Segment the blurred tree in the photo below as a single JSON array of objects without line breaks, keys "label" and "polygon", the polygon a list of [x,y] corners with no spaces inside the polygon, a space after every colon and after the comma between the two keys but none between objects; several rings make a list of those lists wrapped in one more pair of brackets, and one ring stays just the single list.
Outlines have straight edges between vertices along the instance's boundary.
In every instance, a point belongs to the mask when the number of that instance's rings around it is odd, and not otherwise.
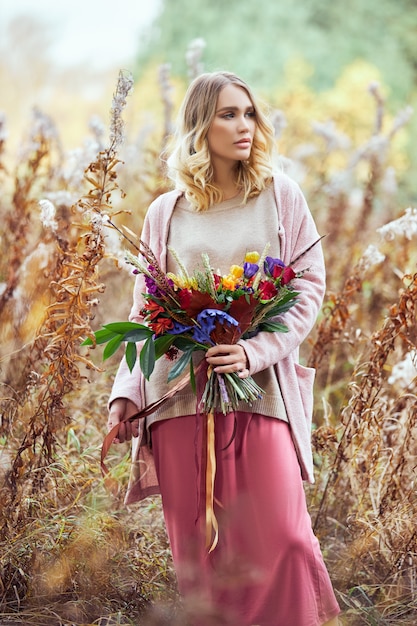
[{"label": "blurred tree", "polygon": [[276,85],[289,62],[298,57],[305,59],[311,66],[310,86],[314,89],[326,89],[333,83],[344,67],[360,57],[377,66],[392,91],[393,99],[403,102],[410,94],[412,86],[417,83],[417,3],[413,0],[350,0],[349,4],[341,0],[287,0],[283,2],[240,0],[210,0],[163,0],[162,9],[142,47],[138,60],[139,70],[151,59],[171,63],[174,74],[186,75],[185,51],[192,39],[203,38],[207,44],[204,60],[207,72],[219,68],[235,71],[255,86],[267,91],[271,84]]},{"label": "blurred tree", "polygon": [[52,66],[47,54],[52,41],[51,34],[42,22],[29,16],[22,15],[11,21],[0,42],[0,80],[3,85],[2,94],[2,108],[9,103],[22,114],[26,109],[26,100],[35,92],[39,92],[45,84],[45,78],[50,79],[52,75]]}]

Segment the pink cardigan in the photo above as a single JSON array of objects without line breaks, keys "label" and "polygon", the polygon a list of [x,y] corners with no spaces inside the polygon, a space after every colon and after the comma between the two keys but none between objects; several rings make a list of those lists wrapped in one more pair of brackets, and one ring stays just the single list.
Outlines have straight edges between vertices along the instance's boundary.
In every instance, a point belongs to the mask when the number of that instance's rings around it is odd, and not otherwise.
[{"label": "pink cardigan", "polygon": [[[285,313],[285,323],[290,331],[286,333],[261,333],[250,339],[242,341],[249,361],[249,372],[253,374],[273,364],[278,378],[303,479],[314,482],[311,443],[311,427],[313,403],[313,387],[315,370],[299,364],[299,346],[313,329],[325,292],[325,273],[322,249],[319,242],[293,266],[296,271],[309,268],[308,272],[294,283],[296,290],[300,292],[297,304]],[[277,235],[280,240],[281,259],[287,265],[319,238],[318,232],[304,197],[298,185],[282,172],[274,175],[274,187],[280,227]],[[166,271],[167,241],[171,216],[181,192],[173,190],[158,197],[149,207],[144,223],[141,237],[150,247],[159,261],[162,269]],[[132,475],[126,500],[128,504],[158,491],[157,483],[152,466],[152,458],[146,447],[146,430],[142,424],[142,436],[134,440],[132,453],[133,459]],[[144,387],[145,380],[137,364],[131,374],[123,358],[117,373],[108,403],[119,397],[129,398],[139,409],[143,409]],[[134,290],[134,300],[129,319],[133,321],[142,321],[139,313],[143,304],[142,294],[145,290],[143,276],[138,274]],[[145,461],[147,468],[143,489],[138,483],[140,465]]]}]

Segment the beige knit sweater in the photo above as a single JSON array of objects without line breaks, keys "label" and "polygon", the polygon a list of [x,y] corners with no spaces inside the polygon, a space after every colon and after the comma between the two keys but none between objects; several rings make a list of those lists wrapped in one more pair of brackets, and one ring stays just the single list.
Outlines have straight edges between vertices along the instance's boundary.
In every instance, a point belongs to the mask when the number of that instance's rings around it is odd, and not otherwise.
[{"label": "beige knit sweater", "polygon": [[[171,218],[167,244],[173,248],[191,275],[196,267],[202,268],[201,254],[205,252],[209,255],[211,266],[222,275],[228,274],[231,264],[242,264],[246,252],[255,250],[261,253],[266,243],[270,243],[269,256],[280,257],[279,241],[276,235],[279,226],[273,189],[271,185],[265,192],[242,205],[243,195],[211,207],[206,212],[196,212],[184,197],[180,198],[176,205]],[[263,397],[250,405],[242,401],[237,410],[252,412],[287,420],[279,384],[272,365],[266,369],[254,375],[254,379],[264,391]],[[185,389],[178,393],[161,407],[158,411],[147,418],[147,426],[158,420],[193,414],[196,412],[196,397],[189,384]],[[166,379],[173,363],[162,357],[157,362],[149,382],[145,383],[145,401],[146,405],[158,400],[176,383],[177,379],[168,384]],[[178,272],[178,266],[174,258],[168,252],[167,261],[167,270],[174,273]],[[198,352],[196,362],[202,359],[204,353]]]}]

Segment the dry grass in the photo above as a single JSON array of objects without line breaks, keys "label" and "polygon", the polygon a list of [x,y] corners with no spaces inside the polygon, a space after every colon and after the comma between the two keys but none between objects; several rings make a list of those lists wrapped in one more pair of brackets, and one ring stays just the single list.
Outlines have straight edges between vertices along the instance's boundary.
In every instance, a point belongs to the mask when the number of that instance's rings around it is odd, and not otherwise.
[{"label": "dry grass", "polygon": [[[165,145],[173,113],[166,67],[161,73],[161,94],[165,112],[159,145],[130,144],[120,147],[121,117],[128,91],[121,75],[113,103],[109,147],[98,132],[94,135],[95,153],[79,151],[76,167],[63,151],[50,120],[38,113],[24,152],[13,173],[0,167],[5,192],[0,199],[2,255],[0,266],[1,369],[0,482],[2,509],[0,513],[0,620],[5,624],[65,625],[96,624],[183,624],[158,497],[127,509],[122,502],[128,474],[128,447],[114,448],[108,461],[120,486],[118,495],[107,494],[99,471],[99,453],[104,431],[106,401],[118,357],[102,365],[99,350],[88,352],[80,346],[81,340],[104,321],[124,318],[129,310],[132,282],[120,267],[121,245],[119,234],[105,218],[139,232],[146,205],[164,188],[158,154]],[[329,275],[327,301],[312,339],[303,349],[303,358],[317,369],[315,428],[313,439],[317,481],[307,488],[313,519],[344,614],[345,625],[414,624],[417,607],[417,499],[415,493],[417,417],[416,372],[416,318],[417,296],[416,254],[417,216],[396,205],[396,192],[386,193],[391,142],[407,120],[403,113],[386,128],[383,102],[374,86],[376,122],[369,121],[370,137],[365,145],[337,148],[337,168],[332,160],[336,149],[327,134],[308,139],[316,146],[293,164],[308,172],[303,186],[322,232],[329,233],[324,242]],[[57,212],[40,222],[38,203],[44,197],[53,201]],[[119,178],[128,197],[119,189]],[[126,209],[138,207],[133,215]]]}]

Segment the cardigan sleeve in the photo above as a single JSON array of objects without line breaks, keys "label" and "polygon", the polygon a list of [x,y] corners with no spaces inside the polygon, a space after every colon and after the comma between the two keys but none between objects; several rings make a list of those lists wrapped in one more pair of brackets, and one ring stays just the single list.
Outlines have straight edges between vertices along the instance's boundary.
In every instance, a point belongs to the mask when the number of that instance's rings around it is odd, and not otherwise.
[{"label": "cardigan sleeve", "polygon": [[[148,245],[158,260],[164,272],[166,268],[166,244],[171,216],[177,200],[181,192],[174,190],[158,196],[150,205],[144,220],[141,235],[141,240]],[[144,377],[139,365],[139,359],[137,359],[134,369],[130,372],[125,358],[123,358],[116,374],[109,400],[109,405],[115,398],[128,398],[141,410],[145,405],[145,384]],[[142,294],[146,291],[144,277],[141,273],[136,278],[133,293],[133,302],[129,316],[129,320],[139,323],[143,322],[142,310],[144,305],[144,299]],[[141,348],[141,343],[137,343],[138,355]]]},{"label": "cardigan sleeve", "polygon": [[[126,398],[130,400],[140,409],[144,407],[144,378],[137,359],[134,367],[131,373],[124,356],[118,368],[108,402],[108,406],[117,398]],[[143,323],[143,317],[141,313],[145,302],[142,294],[146,291],[145,280],[143,273],[136,276],[133,292],[133,302],[129,316],[129,321]],[[145,218],[141,234],[141,239],[151,247],[152,241],[152,223],[155,223],[155,215],[158,215],[161,202],[160,196],[150,205]],[[141,349],[142,342],[137,344],[138,357]]]},{"label": "cardigan sleeve", "polygon": [[[325,291],[325,269],[321,244],[319,241],[293,265],[295,271],[306,270],[303,276],[294,280],[294,289],[298,291],[297,304],[277,319],[288,327],[288,333],[276,332],[272,333],[262,332],[249,339],[239,341],[245,350],[248,360],[250,374],[254,374],[276,363],[298,349],[313,328],[322,303]],[[286,180],[282,194],[277,200],[282,226],[281,256],[287,265],[294,260],[319,238],[316,226],[305,199],[297,184]]]}]

